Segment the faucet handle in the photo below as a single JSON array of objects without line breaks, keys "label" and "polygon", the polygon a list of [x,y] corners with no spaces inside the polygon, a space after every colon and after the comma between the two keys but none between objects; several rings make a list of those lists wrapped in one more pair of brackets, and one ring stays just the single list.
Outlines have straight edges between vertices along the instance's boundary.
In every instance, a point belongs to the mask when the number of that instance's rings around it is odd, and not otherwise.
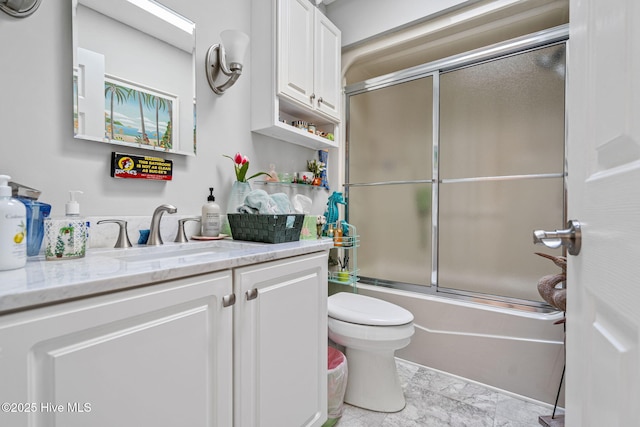
[{"label": "faucet handle", "polygon": [[115,248],[128,248],[133,247],[129,239],[127,228],[127,221],[123,220],[115,220],[102,220],[97,222],[97,224],[110,223],[115,223],[119,225],[119,233],[118,238],[114,247]]},{"label": "faucet handle", "polygon": [[183,243],[188,242],[184,228],[184,226],[185,222],[190,221],[195,221],[199,222],[201,221],[201,217],[190,217],[188,218],[183,218],[178,220],[178,228],[176,236],[174,240],[174,242]]}]

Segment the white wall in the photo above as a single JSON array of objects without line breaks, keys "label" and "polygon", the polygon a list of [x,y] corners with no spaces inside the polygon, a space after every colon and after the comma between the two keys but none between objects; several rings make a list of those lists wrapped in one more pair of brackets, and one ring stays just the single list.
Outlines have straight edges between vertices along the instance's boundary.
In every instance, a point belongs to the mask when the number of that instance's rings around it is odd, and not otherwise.
[{"label": "white wall", "polygon": [[450,8],[466,3],[470,3],[474,0],[392,0],[338,0],[326,6],[326,14],[330,19],[342,32],[342,46],[348,46],[362,41],[374,36],[408,24],[422,18],[428,17]]},{"label": "white wall", "polygon": [[[174,161],[173,180],[167,182],[115,179],[109,176],[110,152],[118,151],[139,155],[149,155],[154,152],[73,139],[72,95],[71,0],[46,0],[33,15],[25,19],[17,19],[0,13],[0,31],[2,66],[0,82],[0,173],[9,175],[16,181],[43,191],[40,200],[53,204],[53,215],[64,215],[64,204],[71,189],[85,191],[79,198],[83,215],[92,216],[123,216],[150,215],[160,203],[173,203],[181,214],[199,214],[201,205],[205,202],[209,186],[214,186],[217,199],[224,206],[234,176],[231,161],[221,156],[240,151],[251,159],[250,173],[268,169],[270,163],[275,163],[278,170],[291,172],[306,169],[306,159],[316,158],[315,151],[251,133],[249,127],[250,101],[250,73],[254,71],[249,61],[240,80],[223,96],[216,96],[208,86],[204,72],[204,56],[209,45],[219,42],[219,33],[226,28],[236,28],[250,34],[250,0],[218,0],[214,2],[199,0],[161,0],[164,4],[197,23],[197,49],[196,70],[198,157],[165,155]],[[317,200],[314,213],[321,213],[326,203],[326,191],[314,191]]]}]

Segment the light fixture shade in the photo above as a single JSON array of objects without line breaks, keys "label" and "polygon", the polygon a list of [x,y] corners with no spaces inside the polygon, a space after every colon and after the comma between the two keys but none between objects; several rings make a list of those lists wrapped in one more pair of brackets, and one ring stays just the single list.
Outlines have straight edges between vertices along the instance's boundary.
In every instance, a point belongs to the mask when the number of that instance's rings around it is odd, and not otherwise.
[{"label": "light fixture shade", "polygon": [[225,52],[227,64],[236,63],[243,64],[246,54],[250,39],[248,35],[238,30],[224,30],[220,35]]}]

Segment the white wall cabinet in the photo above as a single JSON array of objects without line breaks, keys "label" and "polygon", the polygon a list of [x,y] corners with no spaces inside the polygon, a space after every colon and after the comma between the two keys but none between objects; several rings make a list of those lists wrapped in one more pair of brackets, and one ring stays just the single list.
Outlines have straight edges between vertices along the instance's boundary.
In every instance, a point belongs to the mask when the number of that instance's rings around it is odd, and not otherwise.
[{"label": "white wall cabinet", "polygon": [[238,404],[234,406],[234,427],[278,426],[289,427],[320,426],[326,421],[327,401],[327,311],[327,256],[325,252],[236,269],[234,273],[237,301],[234,310],[234,399]]},{"label": "white wall cabinet", "polygon": [[232,425],[232,306],[223,308],[222,299],[232,291],[232,272],[229,270],[7,315],[0,317],[0,401],[16,406],[3,407],[0,413],[0,425],[13,427],[42,426],[74,427],[153,426],[228,427]]},{"label": "white wall cabinet", "polygon": [[340,31],[314,6],[307,0],[278,0],[277,48],[278,64],[278,96],[288,97],[305,106],[323,113],[339,121],[340,117]]},{"label": "white wall cabinet", "polygon": [[[341,33],[329,19],[307,0],[252,0],[252,7],[252,75],[252,130],[273,137],[312,148],[328,148],[337,146],[342,99],[341,94]],[[330,140],[297,128],[291,125],[296,119],[315,124],[318,130],[334,134],[335,140]]]}]

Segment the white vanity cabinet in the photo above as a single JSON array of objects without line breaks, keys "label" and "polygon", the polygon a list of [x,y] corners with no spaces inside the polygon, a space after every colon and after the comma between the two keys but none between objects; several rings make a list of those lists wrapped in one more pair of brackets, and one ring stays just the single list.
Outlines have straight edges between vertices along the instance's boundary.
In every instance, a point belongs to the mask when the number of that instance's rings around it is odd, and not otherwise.
[{"label": "white vanity cabinet", "polygon": [[252,255],[252,264],[182,278],[11,313],[0,316],[0,426],[23,427],[141,427],[233,427],[301,427],[321,426],[327,417],[327,249],[273,260],[273,256]]},{"label": "white vanity cabinet", "polygon": [[232,289],[232,272],[226,270],[104,295],[0,316],[0,402],[6,402],[0,413],[0,426],[114,427],[154,426],[227,427],[232,425],[232,306],[224,307]]},{"label": "white vanity cabinet", "polygon": [[[312,148],[328,148],[337,146],[342,99],[341,92],[341,34],[337,27],[308,0],[252,0],[252,66],[255,71],[251,73],[252,97],[252,111],[251,122],[253,131]],[[293,121],[302,121],[314,124],[318,130],[335,134],[333,141],[292,126]]]},{"label": "white vanity cabinet", "polygon": [[234,309],[234,427],[278,426],[287,427],[320,426],[326,421],[327,403],[327,254],[323,252],[241,268],[234,270],[234,282],[237,300]]}]

